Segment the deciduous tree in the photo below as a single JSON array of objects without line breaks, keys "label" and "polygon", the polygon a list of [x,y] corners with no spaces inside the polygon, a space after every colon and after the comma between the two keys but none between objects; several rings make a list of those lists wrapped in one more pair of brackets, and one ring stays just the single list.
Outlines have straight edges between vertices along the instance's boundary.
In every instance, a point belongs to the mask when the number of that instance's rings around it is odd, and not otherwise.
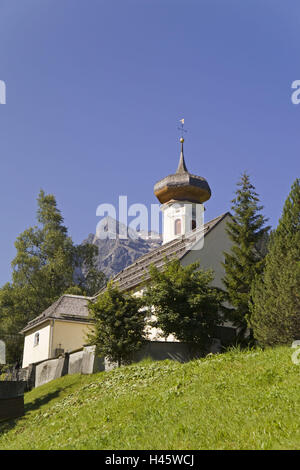
[{"label": "deciduous tree", "polygon": [[[7,284],[0,289],[0,337],[7,341],[7,353],[10,362],[19,360],[22,349],[23,338],[18,333],[29,321],[40,314],[69,289],[75,287],[83,294],[91,295],[92,288],[100,288],[104,280],[103,274],[94,272],[93,261],[97,253],[97,247],[89,245],[75,246],[68,234],[54,196],[41,190],[38,197],[37,225],[26,230],[19,235],[15,243],[16,255],[12,263],[12,282]],[[82,275],[81,266],[85,264],[85,276]]]},{"label": "deciduous tree", "polygon": [[105,291],[99,295],[97,301],[89,306],[92,318],[95,320],[95,331],[90,337],[91,344],[95,344],[98,355],[106,357],[113,362],[117,362],[119,366],[132,360],[133,354],[141,348],[144,340],[145,316],[144,312],[139,310],[144,306],[142,299],[131,294],[120,291],[118,287],[109,283]]},{"label": "deciduous tree", "polygon": [[145,294],[149,308],[154,307],[154,312],[156,319],[153,323],[153,326],[160,328],[165,336],[174,335],[177,340],[188,343],[192,350],[196,349],[204,352],[210,344],[215,332],[215,327],[221,323],[220,313],[222,310],[222,303],[224,296],[221,290],[211,286],[214,276],[212,271],[204,271],[199,268],[199,263],[194,263],[187,266],[182,266],[179,260],[172,260],[167,262],[162,270],[154,266],[149,267],[150,281],[149,285],[146,289]]}]

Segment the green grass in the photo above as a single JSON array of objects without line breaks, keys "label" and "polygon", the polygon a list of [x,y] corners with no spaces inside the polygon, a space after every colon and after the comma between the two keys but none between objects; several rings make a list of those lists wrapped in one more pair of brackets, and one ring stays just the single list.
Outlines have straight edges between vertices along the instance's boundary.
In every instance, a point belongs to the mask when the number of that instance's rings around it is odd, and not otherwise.
[{"label": "green grass", "polygon": [[200,449],[300,449],[300,396],[299,389],[300,367],[291,362],[291,348],[285,347],[263,351],[257,350],[244,352],[234,351],[183,364],[170,361],[158,362],[146,361],[109,372],[86,376],[75,375],[63,377],[31,391],[25,395],[26,415],[20,419],[0,424],[0,449]]}]

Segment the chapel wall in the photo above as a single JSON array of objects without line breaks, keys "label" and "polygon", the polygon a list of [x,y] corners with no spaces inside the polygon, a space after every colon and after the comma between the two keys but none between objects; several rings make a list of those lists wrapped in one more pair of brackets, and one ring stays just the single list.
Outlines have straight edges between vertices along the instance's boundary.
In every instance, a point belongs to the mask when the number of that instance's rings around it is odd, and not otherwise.
[{"label": "chapel wall", "polygon": [[[33,329],[27,334],[25,334],[24,343],[23,361],[22,365],[23,369],[32,363],[36,363],[48,359],[49,355],[50,329],[50,322],[40,325]],[[39,336],[38,344],[35,345],[35,336],[37,332]]]}]

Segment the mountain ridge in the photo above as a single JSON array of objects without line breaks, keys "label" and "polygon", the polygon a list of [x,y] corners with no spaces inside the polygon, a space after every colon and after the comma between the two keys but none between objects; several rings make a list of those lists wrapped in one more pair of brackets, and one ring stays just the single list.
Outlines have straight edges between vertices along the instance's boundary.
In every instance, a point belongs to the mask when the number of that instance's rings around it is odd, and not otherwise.
[{"label": "mountain ridge", "polygon": [[98,223],[96,234],[90,233],[86,239],[81,243],[85,244],[89,243],[98,247],[98,254],[96,258],[96,268],[104,273],[108,279],[113,277],[119,272],[134,262],[135,260],[153,250],[161,245],[161,238],[160,234],[153,232],[136,231],[114,219],[110,217],[105,217]]}]

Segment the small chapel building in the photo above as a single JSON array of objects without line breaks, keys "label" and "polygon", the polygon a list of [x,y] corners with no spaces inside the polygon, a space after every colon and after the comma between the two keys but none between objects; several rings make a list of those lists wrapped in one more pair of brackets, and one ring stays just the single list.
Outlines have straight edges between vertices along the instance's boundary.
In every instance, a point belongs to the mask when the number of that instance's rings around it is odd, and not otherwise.
[{"label": "small chapel building", "polygon": [[[225,275],[224,266],[224,253],[231,250],[231,242],[226,231],[226,225],[231,216],[229,211],[203,224],[204,204],[211,196],[211,190],[205,178],[190,173],[186,166],[183,149],[184,139],[180,138],[181,150],[178,167],[175,173],[168,176],[157,182],[154,187],[154,192],[160,203],[163,216],[163,238],[162,245],[139,258],[132,264],[114,276],[113,281],[121,290],[134,292],[138,295],[143,291],[143,287],[148,277],[148,268],[152,263],[159,268],[163,267],[166,259],[178,258],[184,267],[198,260],[202,269],[213,269],[215,277],[212,284],[217,287],[224,288],[222,279]],[[62,296],[45,311],[40,315],[28,323],[22,331],[24,338],[23,369],[30,364],[57,357],[61,354],[82,348],[87,342],[86,337],[88,332],[93,326],[93,321],[89,316],[88,303],[95,301],[102,290],[93,297],[86,297],[66,294]],[[179,342],[171,335],[167,338],[163,337],[160,331],[153,328],[147,328],[147,338],[152,347],[151,351],[162,351],[163,345],[164,354],[163,358],[167,357],[170,350],[170,357],[176,357],[176,350],[179,346]],[[223,344],[228,344],[235,339],[235,330],[230,323],[216,328],[216,341]],[[156,354],[155,358],[159,358],[159,353]]]}]

